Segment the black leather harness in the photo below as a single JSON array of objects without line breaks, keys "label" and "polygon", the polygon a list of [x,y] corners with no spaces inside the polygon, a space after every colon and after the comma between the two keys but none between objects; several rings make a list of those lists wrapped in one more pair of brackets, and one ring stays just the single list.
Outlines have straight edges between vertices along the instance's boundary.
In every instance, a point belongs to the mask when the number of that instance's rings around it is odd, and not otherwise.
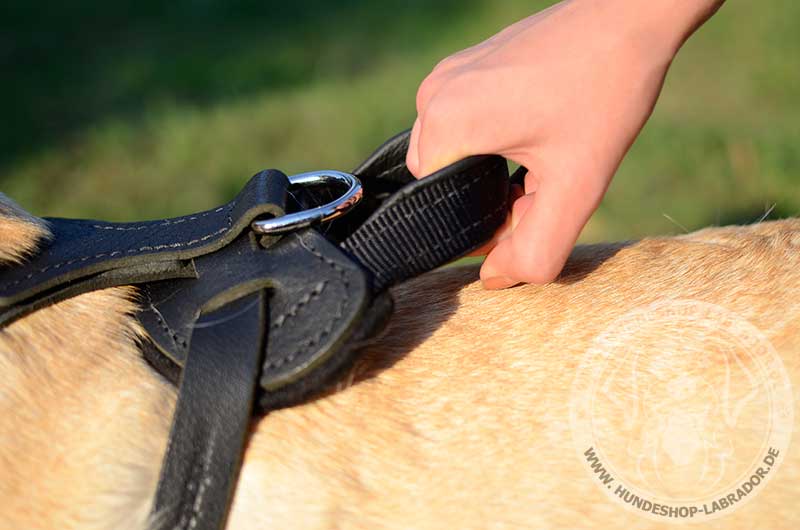
[{"label": "black leather harness", "polygon": [[488,239],[506,218],[509,182],[506,161],[493,155],[467,158],[416,182],[404,165],[409,132],[391,138],[354,172],[363,185],[363,199],[352,211],[337,220],[276,235],[260,235],[251,228],[254,221],[300,211],[318,204],[320,197],[308,190],[292,189],[286,175],[273,169],[256,174],[234,200],[216,209],[182,217],[137,223],[112,223],[89,220],[46,219],[54,236],[23,266],[0,267],[0,328],[35,310],[85,292],[114,286],[137,285],[141,303],[138,318],[150,336],[142,346],[143,354],[158,371],[180,388],[153,509],[155,526],[162,528],[220,529],[225,526],[251,417],[310,398],[349,366],[359,346],[382,327],[392,309],[388,288],[467,253]]}]

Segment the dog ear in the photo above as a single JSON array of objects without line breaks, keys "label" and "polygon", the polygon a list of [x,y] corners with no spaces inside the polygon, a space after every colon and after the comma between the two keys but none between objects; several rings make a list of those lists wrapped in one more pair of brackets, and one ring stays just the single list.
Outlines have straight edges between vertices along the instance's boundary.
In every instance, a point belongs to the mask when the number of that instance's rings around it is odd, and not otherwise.
[{"label": "dog ear", "polygon": [[0,264],[5,263],[19,264],[24,261],[25,257],[35,253],[39,245],[51,237],[51,233],[45,221],[30,214],[2,193],[0,193]]}]

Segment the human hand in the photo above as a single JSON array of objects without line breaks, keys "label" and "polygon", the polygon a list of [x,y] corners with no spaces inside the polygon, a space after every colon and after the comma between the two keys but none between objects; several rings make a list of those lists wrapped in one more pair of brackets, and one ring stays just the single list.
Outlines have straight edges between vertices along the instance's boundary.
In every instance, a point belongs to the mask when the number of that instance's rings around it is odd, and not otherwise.
[{"label": "human hand", "polygon": [[721,0],[698,0],[683,2],[672,0],[566,0],[507,28],[486,41],[442,60],[421,84],[417,96],[417,118],[412,131],[406,164],[418,178],[472,154],[499,154],[528,168],[523,191],[517,190],[509,219],[484,251],[490,251],[480,271],[483,284],[489,289],[504,288],[520,282],[545,283],[556,278],[588,219],[596,209],[620,163],[652,111],[671,60],[686,38],[721,5]]}]

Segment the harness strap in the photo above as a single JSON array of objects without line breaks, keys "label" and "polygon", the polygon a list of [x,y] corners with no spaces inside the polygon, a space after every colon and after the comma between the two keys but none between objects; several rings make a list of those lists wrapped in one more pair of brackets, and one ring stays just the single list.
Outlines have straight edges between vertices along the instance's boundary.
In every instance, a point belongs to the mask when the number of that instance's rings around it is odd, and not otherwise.
[{"label": "harness strap", "polygon": [[359,346],[385,323],[392,307],[388,287],[455,259],[483,243],[501,225],[508,211],[508,174],[504,159],[492,156],[470,157],[417,182],[404,166],[408,131],[389,140],[355,171],[365,187],[362,203],[345,216],[324,225],[275,236],[258,236],[249,226],[259,216],[280,216],[319,200],[303,190],[292,192],[285,174],[271,169],[255,175],[234,201],[215,209],[183,217],[139,223],[109,223],[87,220],[48,219],[54,237],[24,266],[0,266],[0,328],[32,311],[80,293],[118,285],[138,284],[142,304],[138,318],[150,336],[142,351],[159,372],[179,386],[178,400],[153,508],[158,527],[205,529],[223,529],[239,468],[252,410],[264,413],[310,398],[350,365]]},{"label": "harness strap", "polygon": [[[224,528],[229,506],[232,499],[252,411],[256,385],[252,373],[257,372],[263,353],[267,296],[262,290],[241,298],[205,315],[197,321],[192,340],[192,354],[185,364],[170,436],[152,509],[153,527],[178,530],[202,528]],[[223,321],[225,327],[214,324]]]}]

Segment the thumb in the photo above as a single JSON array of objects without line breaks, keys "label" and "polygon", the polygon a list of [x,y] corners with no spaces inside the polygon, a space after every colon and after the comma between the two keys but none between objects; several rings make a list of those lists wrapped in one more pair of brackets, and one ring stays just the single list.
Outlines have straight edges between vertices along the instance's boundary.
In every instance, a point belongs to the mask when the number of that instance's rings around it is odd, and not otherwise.
[{"label": "thumb", "polygon": [[409,139],[409,144],[406,156],[406,165],[409,171],[417,180],[423,176],[419,171],[419,138],[421,126],[421,122],[418,116],[415,121],[412,128]]},{"label": "thumb", "polygon": [[606,189],[608,180],[593,175],[589,178],[542,178],[536,191],[518,200],[525,200],[527,207],[509,236],[499,242],[489,254],[481,269],[480,277],[487,289],[502,289],[521,282],[542,284],[551,281],[559,274],[584,226],[597,207]]}]

